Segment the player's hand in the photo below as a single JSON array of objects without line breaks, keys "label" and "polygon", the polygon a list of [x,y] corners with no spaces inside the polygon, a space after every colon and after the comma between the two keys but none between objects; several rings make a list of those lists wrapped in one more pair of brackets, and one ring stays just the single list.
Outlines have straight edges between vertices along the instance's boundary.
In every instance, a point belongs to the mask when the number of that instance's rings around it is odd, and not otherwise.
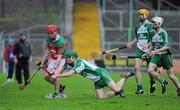
[{"label": "player's hand", "polygon": [[48,70],[50,74],[54,74],[55,70],[56,69],[50,68]]},{"label": "player's hand", "polygon": [[147,51],[147,50],[149,46],[148,44],[143,44],[145,45],[141,45],[143,50],[146,51]]},{"label": "player's hand", "polygon": [[153,56],[157,53],[154,49],[153,51],[149,51],[148,54],[149,56]]},{"label": "player's hand", "polygon": [[130,44],[129,42],[127,45],[127,48],[131,48],[132,46],[131,42]]},{"label": "player's hand", "polygon": [[43,66],[44,68],[45,63],[44,65],[44,62],[41,62],[41,65],[38,66],[42,68]]},{"label": "player's hand", "polygon": [[140,57],[144,60],[146,60],[148,57],[147,53],[144,54]]},{"label": "player's hand", "polygon": [[56,79],[58,77],[56,75],[52,75],[52,78]]}]

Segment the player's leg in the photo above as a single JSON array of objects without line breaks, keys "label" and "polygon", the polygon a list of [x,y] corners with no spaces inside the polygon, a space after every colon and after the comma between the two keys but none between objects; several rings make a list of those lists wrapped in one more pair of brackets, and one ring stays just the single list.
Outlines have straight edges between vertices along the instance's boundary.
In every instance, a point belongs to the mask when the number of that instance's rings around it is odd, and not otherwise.
[{"label": "player's leg", "polygon": [[57,98],[59,96],[59,92],[56,92],[56,79],[52,78],[50,74],[54,74],[55,70],[53,69],[55,64],[56,64],[56,60],[53,60],[51,58],[47,67],[47,70],[49,74],[45,74],[44,79],[51,84],[54,85],[55,89],[55,92],[54,93],[50,93],[50,94],[45,97],[47,98]]},{"label": "player's leg", "polygon": [[[96,91],[98,98],[109,98],[115,95],[120,95],[120,91],[121,89],[117,87],[116,83],[115,83],[107,73],[106,75],[106,71],[103,69],[101,69],[101,73],[102,73],[101,79],[97,81],[94,83]],[[109,87],[112,91],[108,92],[106,92],[102,89],[105,87]]]},{"label": "player's leg", "polygon": [[[176,87],[178,92],[179,89],[180,91],[180,83],[176,76],[175,75],[173,71],[173,68],[171,68],[167,70],[168,75],[169,77],[172,81]],[[178,96],[180,96],[180,93],[178,93]]]},{"label": "player's leg", "polygon": [[[96,92],[98,98],[110,98],[115,95],[120,95],[121,91],[120,92],[120,87],[119,89],[113,80],[111,80],[108,84],[107,86],[111,89],[113,90],[111,91],[105,92],[103,88],[104,86],[103,85],[105,84],[96,84],[98,83],[95,84]],[[121,97],[124,98],[126,97]]]},{"label": "player's leg", "polygon": [[[156,89],[155,86],[156,86],[155,83],[155,78],[154,80],[153,76],[150,75],[152,74],[148,74],[148,75],[150,79],[150,93],[154,93],[155,89]],[[150,63],[151,57],[150,57],[146,59],[147,67],[148,70],[148,64]],[[157,69],[159,67],[155,67],[157,68],[155,70],[157,72],[156,70],[159,70]]]},{"label": "player's leg", "polygon": [[141,70],[140,72],[141,68],[141,65],[143,61],[142,59],[138,58],[136,58],[135,61],[135,76],[137,84],[137,89],[136,94],[142,94],[143,92],[143,87],[142,83]]},{"label": "player's leg", "polygon": [[156,87],[155,82],[155,80],[151,74],[148,74],[148,75],[150,79],[150,92],[151,94],[155,92]]},{"label": "player's leg", "polygon": [[163,60],[164,66],[163,64],[164,67],[167,71],[167,73],[170,79],[171,79],[175,86],[176,86],[178,95],[179,96],[180,96],[180,92],[179,93],[178,91],[180,91],[180,82],[179,81],[175,75],[173,71],[173,67],[172,63],[173,65],[172,58],[170,55],[163,55]]},{"label": "player's leg", "polygon": [[[126,72],[121,75],[122,78],[116,83],[111,79],[107,85],[114,93],[114,95],[120,95],[120,97],[125,98],[126,97],[124,93],[123,86],[126,80],[130,77],[134,75],[134,73],[130,72]],[[110,97],[113,93],[112,92],[108,94],[110,94]]]},{"label": "player's leg", "polygon": [[126,97],[124,93],[123,86],[126,80],[125,78],[121,78],[117,83],[117,84],[112,80],[109,82],[107,86],[116,94],[114,95],[120,95],[120,97],[125,98]]},{"label": "player's leg", "polygon": [[[59,93],[64,97],[62,98],[66,98],[65,93],[64,95],[65,86],[66,85],[64,85],[59,82],[59,78],[56,78],[55,81],[55,91]],[[65,59],[61,59],[61,61],[59,65],[55,71],[54,74],[61,74],[63,72],[65,61]]]},{"label": "player's leg", "polygon": [[98,98],[110,98],[116,94],[112,91],[108,92],[105,92],[103,88],[99,89],[96,89],[96,94]]},{"label": "player's leg", "polygon": [[[55,90],[56,92],[60,92],[59,89],[60,89],[60,85],[59,78],[56,78],[55,81]],[[63,70],[63,65],[59,65],[57,69],[55,70],[54,74],[61,74]]]},{"label": "player's leg", "polygon": [[164,94],[165,93],[168,82],[162,78],[160,76],[155,70],[155,68],[156,68],[158,63],[161,61],[161,57],[158,55],[154,55],[156,56],[153,56],[148,66],[148,73],[157,80],[161,83],[162,89],[162,93]]}]

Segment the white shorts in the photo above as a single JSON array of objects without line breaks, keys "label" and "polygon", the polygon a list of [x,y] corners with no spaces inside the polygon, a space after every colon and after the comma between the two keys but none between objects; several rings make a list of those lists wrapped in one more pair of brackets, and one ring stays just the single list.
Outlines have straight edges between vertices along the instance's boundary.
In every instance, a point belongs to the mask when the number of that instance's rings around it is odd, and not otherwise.
[{"label": "white shorts", "polygon": [[[48,68],[54,68],[55,64],[56,64],[56,60],[52,60],[51,58],[49,65],[48,63]],[[65,59],[61,59],[61,61],[59,65],[60,65],[64,66],[65,62]]]}]

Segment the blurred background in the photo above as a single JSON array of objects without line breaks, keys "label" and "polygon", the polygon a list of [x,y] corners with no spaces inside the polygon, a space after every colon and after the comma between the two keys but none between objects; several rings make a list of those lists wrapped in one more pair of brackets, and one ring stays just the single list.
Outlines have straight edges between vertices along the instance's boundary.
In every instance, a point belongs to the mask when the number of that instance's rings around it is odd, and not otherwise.
[{"label": "blurred background", "polygon": [[[91,51],[96,50],[101,51],[119,47],[126,44],[132,40],[135,37],[134,30],[135,25],[139,22],[138,20],[138,16],[136,11],[140,8],[146,8],[150,9],[150,18],[156,15],[163,17],[165,21],[163,27],[168,31],[172,44],[172,48],[174,55],[174,63],[176,72],[180,72],[180,69],[176,66],[180,65],[180,25],[179,21],[180,17],[180,2],[177,0],[0,0],[0,55],[1,53],[0,62],[0,71],[1,73],[5,71],[3,53],[5,48],[7,44],[7,38],[11,37],[12,38],[17,39],[20,33],[25,33],[28,37],[28,41],[30,42],[32,49],[32,54],[33,58],[37,56],[43,56],[46,45],[47,34],[45,33],[44,29],[46,25],[54,23],[54,24],[58,25],[58,30],[64,37],[67,41],[69,45],[69,49],[72,49],[78,51],[80,58],[84,58],[90,60],[94,62],[98,65],[106,68],[111,71],[120,71],[133,70],[134,60],[127,60],[107,61],[103,59],[93,60],[90,55]],[[123,55],[134,55],[135,51],[135,47],[131,49],[126,49],[116,52],[116,54]],[[143,64],[143,70],[146,71],[146,64]],[[35,68],[32,63],[31,69]]]}]

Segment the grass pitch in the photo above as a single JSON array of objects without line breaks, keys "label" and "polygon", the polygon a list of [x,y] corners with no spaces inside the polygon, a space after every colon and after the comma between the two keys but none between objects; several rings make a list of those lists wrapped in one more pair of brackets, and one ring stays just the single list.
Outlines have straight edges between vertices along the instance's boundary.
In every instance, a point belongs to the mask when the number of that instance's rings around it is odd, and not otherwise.
[{"label": "grass pitch", "polygon": [[[49,92],[53,92],[54,88],[48,83],[43,79],[43,73],[39,72],[32,80],[30,84],[26,87],[24,91],[19,91],[19,85],[15,82],[5,83],[5,75],[0,73],[0,110],[180,110],[180,97],[177,96],[175,87],[165,74],[161,75],[169,82],[167,89],[167,91],[165,94],[161,94],[161,88],[160,84],[156,81],[156,90],[154,96],[149,94],[149,78],[147,74],[142,74],[143,78],[144,94],[140,95],[135,95],[136,86],[135,79],[136,78],[132,77],[126,81],[124,88],[127,98],[123,99],[118,96],[115,96],[110,99],[97,99],[94,88],[93,83],[79,75],[75,75],[71,77],[67,78],[63,78],[62,81],[66,86],[66,90],[65,92],[68,97],[67,99],[46,99],[45,97]],[[112,77],[116,82],[120,78],[120,74],[112,73]],[[180,74],[177,74],[178,79],[180,79]]]}]

